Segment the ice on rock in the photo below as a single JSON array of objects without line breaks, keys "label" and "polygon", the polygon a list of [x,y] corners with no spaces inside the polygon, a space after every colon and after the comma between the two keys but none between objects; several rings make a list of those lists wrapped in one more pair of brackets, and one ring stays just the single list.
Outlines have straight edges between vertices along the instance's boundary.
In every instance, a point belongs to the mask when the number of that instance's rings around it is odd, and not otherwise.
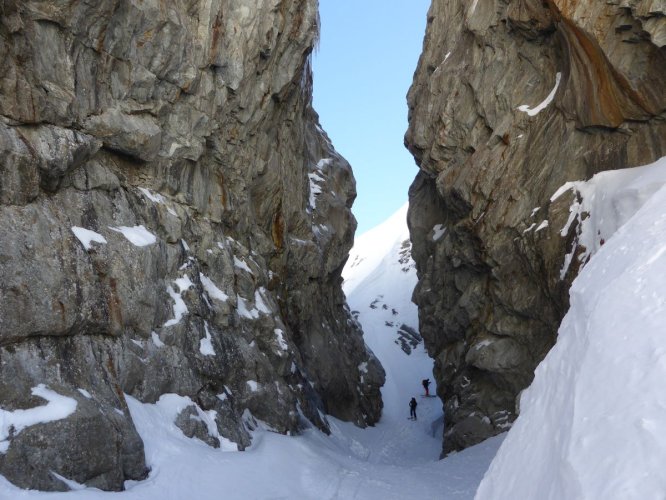
[{"label": "ice on rock", "polygon": [[83,246],[85,250],[91,250],[93,242],[101,244],[106,244],[107,240],[100,234],[94,231],[80,227],[74,226],[71,229],[75,236],[80,241]]},{"label": "ice on rock", "polygon": [[164,197],[160,194],[159,193],[153,194],[149,189],[141,187],[138,187],[139,191],[151,201],[155,203],[164,203]]},{"label": "ice on rock", "polygon": [[159,348],[162,347],[166,346],[165,345],[161,340],[157,333],[153,331],[152,333],[151,331],[151,338],[155,346]]},{"label": "ice on rock", "polygon": [[538,232],[548,227],[549,226],[549,222],[548,220],[544,220],[536,227],[535,232]]},{"label": "ice on rock", "polygon": [[288,349],[288,345],[285,340],[284,337],[284,333],[281,329],[277,328],[274,331],[274,332],[278,346],[282,351],[287,351]]},{"label": "ice on rock", "polygon": [[185,291],[193,286],[193,284],[188,275],[184,275],[184,276],[174,281],[174,282],[178,287],[181,294]]},{"label": "ice on rock", "polygon": [[248,301],[239,295],[237,295],[237,311],[240,316],[249,319],[256,319],[259,317],[259,313],[256,308],[252,307],[248,305]]},{"label": "ice on rock", "polygon": [[208,322],[204,320],[205,337],[200,340],[200,354],[207,356],[213,356],[216,354],[212,344],[212,337],[209,330]]},{"label": "ice on rock", "polygon": [[163,195],[158,193],[154,193],[147,189],[142,187],[138,187],[139,191],[151,201],[155,203],[161,204],[165,206],[168,213],[174,216],[177,216],[177,214],[169,205]]},{"label": "ice on rock", "polygon": [[322,169],[328,166],[333,162],[333,158],[326,158],[319,160],[315,167],[315,171],[308,173],[309,183],[309,206],[312,210],[316,209],[317,198],[322,192],[322,185],[326,180],[323,176]]},{"label": "ice on rock", "polygon": [[272,310],[266,302],[264,297],[267,292],[265,288],[261,287],[255,291],[255,306],[259,312],[266,314],[271,314]]},{"label": "ice on rock", "polygon": [[218,300],[222,302],[226,302],[229,298],[227,294],[220,290],[211,279],[200,273],[199,277],[201,282],[204,289],[211,299]]},{"label": "ice on rock", "polygon": [[248,265],[244,262],[246,261],[241,260],[235,256],[233,257],[235,267],[245,271],[248,273],[252,274],[252,272]]},{"label": "ice on rock", "polygon": [[40,384],[30,390],[32,394],[47,401],[46,405],[38,406],[33,408],[25,409],[8,410],[0,409],[0,453],[6,453],[10,444],[10,436],[15,436],[28,427],[38,424],[51,422],[67,418],[76,410],[78,404],[75,398],[63,396],[52,390],[47,388],[45,384]]},{"label": "ice on rock", "polygon": [[173,311],[175,316],[164,324],[164,327],[172,326],[180,322],[183,316],[188,313],[188,309],[182,297],[182,293],[194,285],[193,284],[188,276],[186,275],[174,281],[174,283],[179,287],[179,292],[175,291],[171,285],[167,286],[167,292],[174,301]]},{"label": "ice on rock", "polygon": [[446,230],[445,226],[442,224],[438,224],[433,227],[432,232],[432,239],[435,243],[437,241],[445,234]]},{"label": "ice on rock", "polygon": [[557,71],[555,84],[553,88],[546,98],[539,104],[533,108],[528,105],[522,105],[517,108],[519,110],[526,113],[530,116],[535,116],[549,105],[553,100],[555,96],[560,83],[562,74]]},{"label": "ice on rock", "polygon": [[109,229],[122,234],[129,242],[138,247],[142,247],[154,244],[157,240],[156,236],[149,232],[143,225],[130,227],[126,226],[121,226],[115,227],[109,226]]},{"label": "ice on rock", "polygon": [[92,399],[92,397],[90,393],[86,390],[82,388],[78,388],[77,390],[86,398],[88,399]]}]

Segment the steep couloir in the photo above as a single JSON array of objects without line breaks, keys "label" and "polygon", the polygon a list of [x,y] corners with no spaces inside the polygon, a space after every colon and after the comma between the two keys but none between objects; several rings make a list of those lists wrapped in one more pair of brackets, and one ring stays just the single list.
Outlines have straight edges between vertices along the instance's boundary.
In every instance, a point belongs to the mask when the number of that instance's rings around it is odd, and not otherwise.
[{"label": "steep couloir", "polygon": [[[295,432],[310,422],[327,432],[325,413],[366,426],[380,418],[383,369],[365,346],[359,326],[350,315],[341,290],[341,270],[351,246],[356,223],[350,211],[356,188],[349,164],[335,152],[312,109],[310,55],[318,33],[317,0],[135,0],[83,1],[7,0],[0,4],[0,321],[0,474],[21,487],[51,490],[69,489],[55,474],[102,489],[121,490],[126,479],[143,479],[148,472],[142,444],[127,407],[126,394],[149,403],[169,392],[191,399],[176,421],[185,433],[219,446],[218,434],[245,448],[250,442],[249,430],[261,420],[279,432]],[[201,412],[214,417],[217,432],[206,427]]]},{"label": "steep couloir", "polygon": [[566,181],[588,179],[598,171],[642,165],[666,154],[666,91],[666,20],[663,2],[632,0],[434,0],[429,13],[424,47],[409,95],[409,127],[405,141],[421,169],[410,189],[409,223],[419,281],[413,297],[419,307],[420,329],[434,362],[439,392],[445,406],[447,428],[444,439],[444,453],[472,445],[509,427],[516,415],[516,397],[532,380],[533,370],[553,344],[559,323],[568,307],[568,289],[580,266],[584,248],[576,244],[577,224],[569,221],[569,206],[576,201],[570,191],[551,203],[550,198]]}]

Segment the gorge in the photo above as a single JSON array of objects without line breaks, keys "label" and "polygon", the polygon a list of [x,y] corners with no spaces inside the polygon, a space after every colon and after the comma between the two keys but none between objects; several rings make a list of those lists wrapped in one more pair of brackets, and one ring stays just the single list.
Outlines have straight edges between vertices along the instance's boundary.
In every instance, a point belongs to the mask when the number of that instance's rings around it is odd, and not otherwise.
[{"label": "gorge", "polygon": [[[609,237],[590,212],[585,182],[599,172],[647,165],[666,155],[666,6],[658,0],[432,0],[421,55],[407,99],[410,123],[404,141],[419,167],[409,191],[408,236],[385,228],[347,263],[357,224],[351,210],[357,192],[351,166],[335,149],[312,105],[312,56],[320,26],[317,0],[113,0],[105,1],[7,0],[0,2],[0,336],[0,498],[10,487],[49,491],[122,491],[137,499],[153,480],[165,492],[166,458],[156,459],[155,441],[186,447],[206,463],[209,498],[216,498],[215,473],[227,479],[248,469],[268,446],[284,448],[271,481],[291,478],[294,491],[274,484],[260,494],[322,498],[360,498],[369,491],[386,500],[423,482],[422,492],[456,494],[454,479],[471,470],[464,494],[474,492],[501,440],[518,416],[521,394],[532,382],[536,368],[552,348],[570,304],[570,289],[578,274]],[[433,360],[438,399],[422,400],[420,412],[432,420],[409,428],[399,411],[410,381],[396,376],[403,362],[411,380],[430,366],[422,345]],[[247,451],[245,458],[227,459],[221,473],[212,450]],[[415,447],[399,449],[409,440],[445,458],[419,456]],[[493,499],[496,484],[512,490],[498,478],[483,493]],[[405,300],[418,275],[413,297],[419,315]],[[392,477],[399,466],[419,480]],[[364,260],[367,269],[355,277],[350,269]],[[391,360],[386,373],[374,351]],[[247,472],[247,488],[261,488]],[[509,471],[511,459],[504,452],[501,465]],[[395,288],[385,294],[369,285]]]}]

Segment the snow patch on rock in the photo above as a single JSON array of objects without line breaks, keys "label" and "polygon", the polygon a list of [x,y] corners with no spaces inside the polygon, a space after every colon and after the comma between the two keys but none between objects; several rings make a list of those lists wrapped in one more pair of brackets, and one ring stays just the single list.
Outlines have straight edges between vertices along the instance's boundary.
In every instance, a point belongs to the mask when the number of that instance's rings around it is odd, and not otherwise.
[{"label": "snow patch on rock", "polygon": [[77,403],[76,399],[69,397],[63,396],[52,390],[47,388],[45,384],[40,384],[30,390],[32,394],[47,401],[46,405],[39,406],[27,409],[5,410],[0,408],[0,454],[6,453],[9,448],[11,438],[17,435],[26,428],[34,425],[51,422],[67,418],[76,411]]},{"label": "snow patch on rock", "polygon": [[76,237],[81,243],[86,251],[91,250],[93,242],[101,244],[106,244],[107,240],[100,234],[94,231],[80,227],[74,226],[71,229]]},{"label": "snow patch on rock", "polygon": [[119,226],[117,227],[109,226],[109,229],[122,234],[129,242],[138,247],[142,247],[154,244],[157,240],[156,236],[149,232],[143,225],[130,227],[126,226]]}]

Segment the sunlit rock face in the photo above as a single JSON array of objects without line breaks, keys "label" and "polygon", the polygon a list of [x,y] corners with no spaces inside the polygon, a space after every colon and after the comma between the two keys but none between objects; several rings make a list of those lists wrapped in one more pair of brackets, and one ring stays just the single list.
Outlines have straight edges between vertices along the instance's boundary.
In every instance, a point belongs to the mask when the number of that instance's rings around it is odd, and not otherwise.
[{"label": "sunlit rock face", "polygon": [[409,226],[420,281],[414,294],[420,313],[420,330],[435,364],[439,394],[445,405],[447,429],[444,439],[444,452],[461,449],[508,428],[516,415],[516,395],[532,381],[533,370],[553,344],[559,323],[568,307],[568,289],[581,264],[582,247],[576,245],[577,223],[567,225],[572,197],[571,192],[550,203],[551,196],[565,181],[589,179],[595,172],[646,164],[666,154],[666,124],[664,120],[666,68],[666,21],[663,2],[620,0],[610,2],[562,0],[433,0],[423,50],[408,98],[410,115],[406,143],[421,168],[410,190]]},{"label": "sunlit rock face", "polygon": [[[0,337],[0,410],[7,423],[0,430],[0,473],[18,486],[51,490],[68,489],[52,472],[92,487],[120,490],[125,480],[145,478],[147,471],[142,442],[134,427],[124,394],[152,403],[167,392],[192,399],[176,422],[186,434],[219,446],[217,434],[245,448],[258,418],[280,433],[299,431],[309,421],[326,432],[325,412],[365,427],[380,418],[383,370],[364,345],[358,324],[351,318],[342,293],[340,273],[352,243],[356,223],[350,211],[356,188],[349,164],[334,150],[311,107],[310,55],[318,33],[317,1],[176,0],[77,1],[9,0],[0,9]],[[50,404],[75,410],[70,413],[48,411],[52,418],[10,426],[22,412]],[[218,433],[195,421],[203,410],[214,417]],[[40,384],[60,398],[53,404],[31,391]]]}]

